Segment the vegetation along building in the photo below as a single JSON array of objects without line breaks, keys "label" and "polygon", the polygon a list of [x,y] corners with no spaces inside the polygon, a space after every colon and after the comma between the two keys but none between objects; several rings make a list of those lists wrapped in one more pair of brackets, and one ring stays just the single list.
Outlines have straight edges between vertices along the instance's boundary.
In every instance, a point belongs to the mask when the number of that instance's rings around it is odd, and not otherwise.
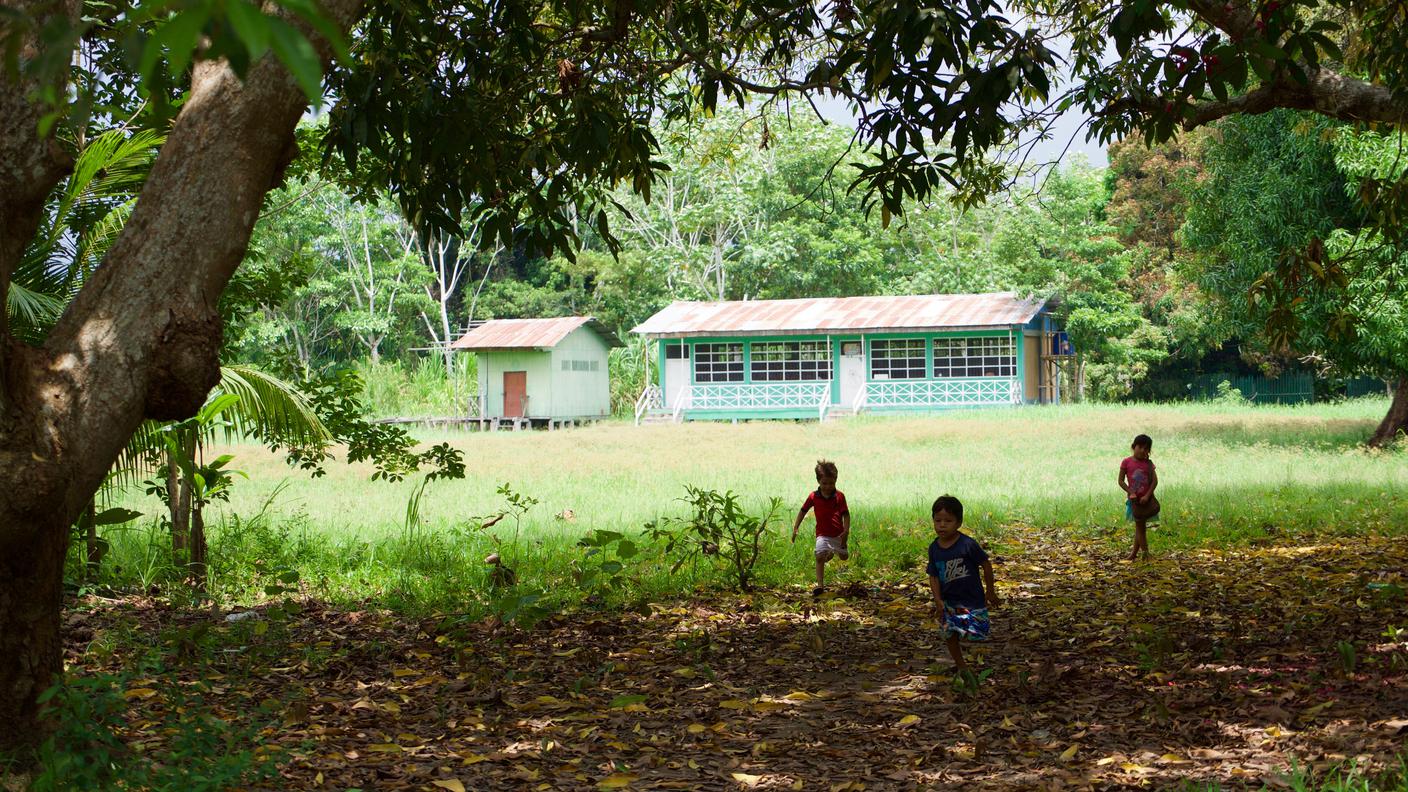
[{"label": "vegetation along building", "polygon": [[510,421],[516,426],[605,418],[610,414],[608,349],[623,345],[603,324],[588,316],[545,319],[506,319],[485,321],[452,344],[452,349],[473,351],[478,356],[479,414],[487,422]]},{"label": "vegetation along building", "polygon": [[674,302],[632,330],[655,343],[646,344],[658,358],[659,382],[647,386],[636,405],[637,420],[678,420],[789,418],[824,419],[863,412],[918,412],[971,407],[1059,402],[1059,365],[1071,352],[1064,333],[1058,332],[1044,300],[1023,298],[1011,293],[985,294],[890,296],[724,302]]}]

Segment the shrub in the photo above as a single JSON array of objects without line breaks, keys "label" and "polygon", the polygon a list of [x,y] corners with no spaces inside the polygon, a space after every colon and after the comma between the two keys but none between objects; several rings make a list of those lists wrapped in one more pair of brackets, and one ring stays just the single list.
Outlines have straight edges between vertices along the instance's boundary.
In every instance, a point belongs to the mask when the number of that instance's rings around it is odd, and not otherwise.
[{"label": "shrub", "polygon": [[762,539],[783,508],[782,500],[770,498],[766,512],[759,516],[750,515],[739,505],[737,495],[731,491],[721,494],[716,491],[686,486],[687,496],[683,499],[694,512],[689,518],[666,518],[646,525],[646,531],[653,541],[663,544],[663,554],[676,559],[671,571],[675,573],[686,563],[706,559],[718,565],[726,565],[738,588],[743,591],[751,590],[754,567],[760,556]]}]

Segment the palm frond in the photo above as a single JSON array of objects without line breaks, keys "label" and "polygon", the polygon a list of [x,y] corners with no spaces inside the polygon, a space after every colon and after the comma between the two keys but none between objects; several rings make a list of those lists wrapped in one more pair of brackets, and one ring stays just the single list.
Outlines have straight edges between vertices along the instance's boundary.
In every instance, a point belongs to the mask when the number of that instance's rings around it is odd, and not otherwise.
[{"label": "palm frond", "polygon": [[122,230],[136,205],[138,199],[134,196],[126,201],[113,207],[104,215],[89,226],[84,234],[78,239],[67,275],[68,289],[75,292],[105,255]]},{"label": "palm frond", "polygon": [[157,475],[163,466],[164,434],[171,422],[146,420],[141,423],[118,457],[103,484],[102,493],[107,494],[110,489],[121,489]]},{"label": "palm frond", "polygon": [[[198,444],[207,445],[218,439],[229,441],[250,438],[282,445],[327,442],[332,437],[306,399],[289,383],[253,367],[238,365],[221,367],[221,381],[210,393],[201,412],[209,418],[196,427]],[[166,438],[176,422],[143,421],[115,462],[105,486],[126,487],[161,474],[165,463]],[[228,401],[232,396],[235,400],[213,414],[209,409],[214,403]]]},{"label": "palm frond", "polygon": [[12,281],[6,293],[6,310],[11,322],[11,329],[15,336],[25,341],[36,342],[41,339],[44,331],[52,325],[64,308],[65,301],[51,294],[32,289],[28,283]]},{"label": "palm frond", "polygon": [[[73,171],[46,202],[44,219],[24,253],[13,277],[34,291],[41,291],[68,301],[91,269],[96,257],[101,256],[128,218],[136,196],[164,139],[158,132],[144,131],[129,135],[119,130],[95,137],[76,157]],[[87,238],[96,230],[97,238]]]},{"label": "palm frond", "polygon": [[221,413],[225,423],[224,432],[227,439],[254,437],[266,442],[285,444],[304,444],[330,441],[331,436],[308,402],[292,384],[251,366],[238,365],[222,367],[221,381],[211,393],[212,399],[224,393],[239,396],[239,401]]}]

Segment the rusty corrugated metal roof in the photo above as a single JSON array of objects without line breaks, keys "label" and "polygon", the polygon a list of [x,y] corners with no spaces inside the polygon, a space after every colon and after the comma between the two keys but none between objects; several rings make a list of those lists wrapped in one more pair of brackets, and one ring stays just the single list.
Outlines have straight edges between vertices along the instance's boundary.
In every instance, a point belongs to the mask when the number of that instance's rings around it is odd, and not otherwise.
[{"label": "rusty corrugated metal roof", "polygon": [[600,322],[591,317],[563,317],[543,319],[500,319],[490,320],[475,328],[452,344],[452,349],[483,351],[521,349],[546,349],[554,347],[572,332],[584,325],[590,326],[610,347],[618,347],[623,345],[615,335]]},{"label": "rusty corrugated metal roof", "polygon": [[1045,301],[1040,298],[1023,298],[1011,292],[980,294],[888,296],[713,302],[674,302],[631,331],[639,334],[663,337],[789,333],[885,332],[889,331],[1004,328],[1028,323],[1041,309]]}]

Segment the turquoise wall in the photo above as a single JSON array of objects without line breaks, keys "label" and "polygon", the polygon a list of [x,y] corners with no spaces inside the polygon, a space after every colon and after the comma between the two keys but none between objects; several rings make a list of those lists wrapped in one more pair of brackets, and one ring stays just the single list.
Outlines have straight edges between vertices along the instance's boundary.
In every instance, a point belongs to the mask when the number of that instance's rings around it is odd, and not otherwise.
[{"label": "turquoise wall", "polygon": [[[924,411],[949,407],[1014,404],[1010,386],[1016,379],[1018,390],[1017,403],[1034,403],[1036,386],[1032,356],[1024,337],[1026,333],[1057,329],[1049,313],[1042,313],[1026,324],[998,330],[931,332],[905,332],[833,335],[819,334],[788,334],[761,336],[703,337],[658,340],[659,379],[662,390],[678,387],[678,383],[666,382],[664,349],[666,343],[682,343],[689,347],[688,383],[703,388],[695,396],[708,399],[708,407],[687,410],[688,417],[702,419],[811,417],[816,409],[801,407],[796,403],[829,393],[831,406],[841,405],[840,381],[841,343],[860,340],[865,348],[865,382],[871,398],[866,409],[877,412],[898,411]],[[935,339],[985,338],[1008,337],[1014,342],[1015,370],[1014,377],[933,377],[933,343]],[[832,377],[829,381],[755,381],[751,372],[752,344],[817,340],[830,341]],[[926,377],[917,379],[876,380],[871,373],[871,342],[882,339],[923,339]],[[695,345],[733,342],[743,346],[743,380],[733,383],[697,383],[694,378]],[[792,386],[792,393],[802,393],[786,403],[776,397],[779,388]],[[879,392],[890,402],[913,401],[909,404],[884,406],[876,404]],[[735,401],[724,404],[731,395]]]}]

